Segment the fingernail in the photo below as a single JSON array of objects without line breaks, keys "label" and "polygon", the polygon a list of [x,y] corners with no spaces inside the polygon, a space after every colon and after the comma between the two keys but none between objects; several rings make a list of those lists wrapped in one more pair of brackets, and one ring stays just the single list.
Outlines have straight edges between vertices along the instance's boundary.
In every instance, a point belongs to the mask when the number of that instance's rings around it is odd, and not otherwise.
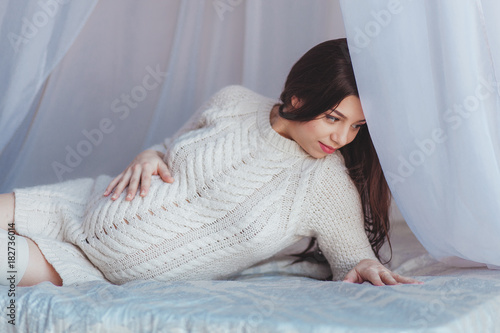
[{"label": "fingernail", "polygon": [[146,191],[144,190],[141,191],[141,196],[144,196],[146,193]]},{"label": "fingernail", "polygon": [[108,191],[105,191],[104,194],[104,196],[108,195]]},{"label": "fingernail", "polygon": [[112,196],[112,199],[116,199],[117,197],[116,193],[115,195]]},{"label": "fingernail", "polygon": [[129,199],[133,198],[132,197],[132,194],[128,194],[126,198]]}]

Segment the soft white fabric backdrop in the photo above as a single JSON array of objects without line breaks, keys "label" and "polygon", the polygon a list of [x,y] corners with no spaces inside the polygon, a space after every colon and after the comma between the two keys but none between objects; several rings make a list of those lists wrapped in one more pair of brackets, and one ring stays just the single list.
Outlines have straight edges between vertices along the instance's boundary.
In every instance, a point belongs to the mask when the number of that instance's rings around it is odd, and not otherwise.
[{"label": "soft white fabric backdrop", "polygon": [[[74,178],[119,173],[137,153],[170,135],[212,94],[227,84],[242,84],[270,97],[278,97],[289,69],[298,58],[311,47],[322,41],[345,36],[339,4],[337,0],[102,0],[98,1],[76,0],[11,0],[0,3],[1,48],[10,50],[1,56],[1,74],[2,101],[0,112],[1,144],[0,167],[0,191],[5,192],[17,187],[51,183]],[[34,19],[39,31],[16,53],[8,39],[9,32],[20,32],[25,19],[29,21]],[[47,18],[46,22],[35,20],[43,17],[43,12]],[[48,8],[50,4],[56,9],[53,14]]]},{"label": "soft white fabric backdrop", "polygon": [[[321,41],[344,36],[342,17],[336,0],[145,0],[141,1],[127,0],[10,0],[0,3],[1,71],[0,94],[0,190],[5,193],[15,187],[51,183],[73,178],[119,173],[138,152],[173,133],[203,101],[220,88],[229,84],[241,84],[271,97],[278,97],[289,68],[308,49]],[[458,257],[474,262],[500,265],[500,235],[499,105],[498,88],[500,45],[498,34],[500,5],[493,1],[444,0],[440,1],[350,0],[342,2],[360,93],[372,134],[398,205],[418,238],[434,256],[446,260]]]},{"label": "soft white fabric backdrop", "polygon": [[500,19],[500,2],[492,0],[423,0],[419,1],[403,0],[340,0],[346,23],[346,31],[365,115],[386,176],[399,208],[415,235],[432,255],[446,262],[469,266],[484,264],[500,267],[500,136],[500,96],[499,92],[500,66]]},{"label": "soft white fabric backdrop", "polygon": [[44,1],[17,0],[15,1],[1,1],[0,6],[0,46],[1,51],[0,71],[1,75],[0,86],[0,188],[4,189],[4,183],[11,178],[10,171],[14,170],[20,150],[24,143],[32,121],[39,108],[39,103],[47,77],[63,57],[94,7],[97,1],[90,1],[78,0],[68,5],[61,0],[55,1]]}]

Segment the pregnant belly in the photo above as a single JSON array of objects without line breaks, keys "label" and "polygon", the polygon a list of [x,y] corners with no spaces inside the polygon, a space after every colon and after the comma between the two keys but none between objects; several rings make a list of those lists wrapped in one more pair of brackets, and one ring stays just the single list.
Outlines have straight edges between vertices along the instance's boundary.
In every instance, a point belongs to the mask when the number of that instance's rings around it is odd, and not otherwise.
[{"label": "pregnant belly", "polygon": [[[192,257],[189,253],[203,253],[208,256],[221,244],[235,237],[241,236],[253,219],[241,217],[236,220],[229,215],[238,203],[239,198],[232,198],[234,202],[221,206],[213,198],[219,195],[216,188],[201,188],[189,195],[185,194],[182,180],[172,184],[163,182],[159,177],[154,177],[148,195],[144,197],[137,197],[130,201],[126,201],[124,193],[115,201],[101,195],[109,182],[105,180],[97,182],[95,194],[89,202],[83,225],[84,237],[80,242],[82,249],[93,263],[111,282],[120,283],[136,279],[151,278],[155,276],[173,274],[181,258]],[[253,210],[249,207],[244,211],[250,215]]]},{"label": "pregnant belly", "polygon": [[103,196],[104,191],[112,178],[102,176],[97,179],[93,194],[87,205],[82,225],[82,239],[79,240],[80,246],[92,262],[104,273],[112,267],[116,268],[131,257],[137,258],[148,252],[148,249],[162,242],[166,239],[173,237],[181,230],[172,230],[171,223],[167,223],[175,212],[171,212],[166,202],[172,199],[165,199],[172,185],[164,182],[158,177],[154,177],[147,197],[136,196],[132,201],[125,201],[126,193],[122,193],[120,197],[115,201]]}]

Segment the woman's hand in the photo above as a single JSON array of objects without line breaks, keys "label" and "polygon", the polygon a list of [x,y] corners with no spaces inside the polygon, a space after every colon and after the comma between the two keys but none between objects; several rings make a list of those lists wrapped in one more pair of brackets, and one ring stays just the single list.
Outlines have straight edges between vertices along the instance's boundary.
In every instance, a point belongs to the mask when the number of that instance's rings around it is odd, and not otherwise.
[{"label": "woman's hand", "polygon": [[366,281],[370,282],[376,286],[407,284],[423,284],[423,282],[410,278],[404,277],[392,272],[376,260],[368,259],[364,259],[359,262],[352,270],[348,272],[344,279],[344,282],[357,283],[362,283]]},{"label": "woman's hand", "polygon": [[128,201],[132,200],[135,196],[140,183],[141,189],[140,194],[141,198],[147,195],[151,182],[152,175],[159,175],[166,183],[171,183],[175,180],[171,176],[166,164],[163,160],[163,154],[153,150],[145,150],[135,157],[135,158],[126,169],[111,181],[105,191],[104,196],[108,196],[114,189],[114,193],[111,199],[116,200],[128,185],[128,189],[126,199]]}]

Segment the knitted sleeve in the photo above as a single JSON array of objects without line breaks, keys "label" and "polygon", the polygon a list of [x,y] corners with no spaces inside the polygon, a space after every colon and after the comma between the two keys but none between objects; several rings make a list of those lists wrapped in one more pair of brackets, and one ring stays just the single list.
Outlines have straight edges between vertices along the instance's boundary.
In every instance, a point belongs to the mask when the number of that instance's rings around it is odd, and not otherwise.
[{"label": "knitted sleeve", "polygon": [[216,93],[196,111],[182,127],[171,137],[167,138],[161,143],[152,146],[149,149],[155,150],[165,154],[172,142],[177,138],[187,132],[204,127],[207,123],[207,113],[215,108],[220,109],[225,108],[238,102],[238,101],[247,90],[247,89],[241,86],[233,85],[221,89],[221,90]]},{"label": "knitted sleeve", "polygon": [[313,192],[310,196],[309,209],[306,213],[309,221],[309,227],[318,241],[318,245],[329,263],[333,274],[333,280],[342,280],[349,271],[363,259],[376,259],[370,244],[364,228],[364,215],[359,194],[345,166],[341,156],[331,156],[335,163],[325,163],[314,179]]}]

